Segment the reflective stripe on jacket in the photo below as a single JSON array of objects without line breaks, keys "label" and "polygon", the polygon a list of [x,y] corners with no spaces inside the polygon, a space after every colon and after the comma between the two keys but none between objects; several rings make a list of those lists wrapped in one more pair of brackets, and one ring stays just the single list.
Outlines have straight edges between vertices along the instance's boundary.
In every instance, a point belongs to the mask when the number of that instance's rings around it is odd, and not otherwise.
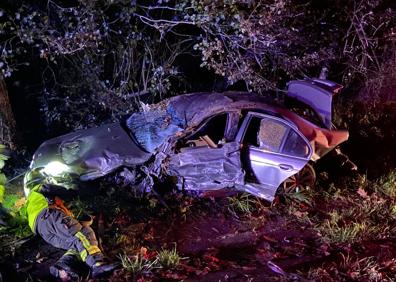
[{"label": "reflective stripe on jacket", "polygon": [[39,185],[35,186],[30,192],[27,199],[26,208],[27,213],[28,217],[28,222],[31,229],[35,234],[36,224],[36,220],[39,214],[45,209],[49,207],[47,199],[40,193],[37,191],[40,191],[41,185],[40,183]]},{"label": "reflective stripe on jacket", "polygon": [[0,204],[2,204],[4,200],[5,189],[4,185],[0,184]]}]

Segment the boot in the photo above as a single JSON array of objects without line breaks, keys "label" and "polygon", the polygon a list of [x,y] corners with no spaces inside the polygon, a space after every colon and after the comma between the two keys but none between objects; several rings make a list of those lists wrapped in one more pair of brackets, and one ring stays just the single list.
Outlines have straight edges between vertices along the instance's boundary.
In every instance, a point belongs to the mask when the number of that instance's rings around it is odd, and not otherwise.
[{"label": "boot", "polygon": [[109,274],[120,266],[120,264],[116,262],[117,263],[108,263],[104,261],[99,261],[101,262],[97,262],[91,267],[92,273],[92,278],[99,278]]},{"label": "boot", "polygon": [[78,262],[79,264],[79,259],[76,255],[72,254],[65,254],[53,265],[50,268],[50,274],[56,278],[57,278],[63,282],[70,281],[78,281],[80,277],[79,276],[78,272],[76,271],[77,267]]}]

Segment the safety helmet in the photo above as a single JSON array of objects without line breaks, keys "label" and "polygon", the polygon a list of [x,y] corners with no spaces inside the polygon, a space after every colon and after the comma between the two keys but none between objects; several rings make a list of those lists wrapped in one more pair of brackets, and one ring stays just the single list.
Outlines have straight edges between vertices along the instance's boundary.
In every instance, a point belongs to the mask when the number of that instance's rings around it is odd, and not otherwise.
[{"label": "safety helmet", "polygon": [[42,173],[43,167],[39,167],[28,171],[25,175],[24,178],[24,193],[26,197],[28,196],[30,192],[35,186],[39,184],[43,184],[47,183],[47,179],[45,175]]}]

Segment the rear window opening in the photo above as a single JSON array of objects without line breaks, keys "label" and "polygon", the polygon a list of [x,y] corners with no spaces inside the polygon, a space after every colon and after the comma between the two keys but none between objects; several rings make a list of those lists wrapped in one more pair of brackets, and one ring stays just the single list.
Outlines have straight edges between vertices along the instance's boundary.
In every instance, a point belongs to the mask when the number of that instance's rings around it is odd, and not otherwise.
[{"label": "rear window opening", "polygon": [[243,138],[243,144],[246,145],[255,147],[265,152],[280,153],[287,156],[306,158],[309,156],[310,152],[309,147],[300,135],[296,131],[280,121],[266,117],[262,117],[252,116],[250,120],[246,131]]},{"label": "rear window opening", "polygon": [[285,134],[288,129],[285,125],[275,120],[267,118],[257,117],[253,116],[250,121],[247,129],[244,136],[243,140],[243,144],[253,146],[262,149],[266,151],[274,152],[278,152],[280,151]]}]

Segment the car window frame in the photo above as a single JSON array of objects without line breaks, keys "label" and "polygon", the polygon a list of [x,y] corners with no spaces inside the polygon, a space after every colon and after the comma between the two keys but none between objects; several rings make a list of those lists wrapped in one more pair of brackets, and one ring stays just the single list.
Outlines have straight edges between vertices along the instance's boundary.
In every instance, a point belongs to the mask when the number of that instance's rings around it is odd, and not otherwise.
[{"label": "car window frame", "polygon": [[[191,131],[190,133],[183,137],[183,139],[187,140],[197,133],[211,120],[216,117],[222,115],[227,114],[225,127],[223,133],[223,138],[225,138],[226,134],[227,131],[231,129],[231,125],[232,119],[230,116],[232,114],[236,112],[232,111],[228,111],[226,112],[220,112],[212,115],[206,118],[197,126],[195,130]],[[231,142],[233,141],[227,141],[227,143]]]},{"label": "car window frame", "polygon": [[[255,146],[249,146],[254,150],[262,152],[281,156],[294,158],[304,160],[310,160],[313,153],[313,149],[311,145],[307,139],[298,129],[296,125],[284,119],[274,116],[266,114],[255,112],[248,112],[243,121],[239,131],[237,135],[236,140],[241,144],[243,144],[242,141],[244,138],[249,125],[253,117],[264,118],[268,118],[279,122],[286,125],[287,129],[283,137],[279,151],[280,152],[266,151]],[[300,138],[302,138],[305,143],[308,147],[309,151],[307,157],[303,157],[285,154],[282,152],[286,143],[290,130],[294,130]]]}]

